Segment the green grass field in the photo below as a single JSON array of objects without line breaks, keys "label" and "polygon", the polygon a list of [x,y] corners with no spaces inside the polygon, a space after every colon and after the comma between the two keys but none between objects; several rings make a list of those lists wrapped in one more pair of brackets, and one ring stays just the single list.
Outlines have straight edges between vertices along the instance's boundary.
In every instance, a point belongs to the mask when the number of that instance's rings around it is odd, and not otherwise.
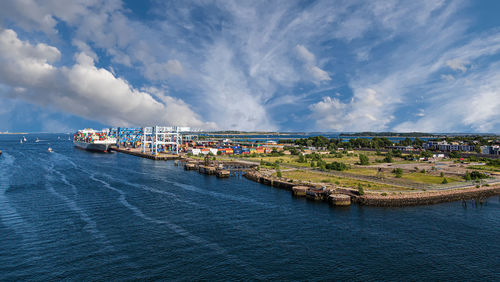
[{"label": "green grass field", "polygon": [[332,176],[310,171],[295,170],[293,171],[286,171],[282,172],[282,176],[288,178],[295,180],[307,181],[311,181],[317,183],[329,183],[344,187],[348,187],[357,189],[359,183],[361,184],[365,190],[370,191],[408,191],[412,189],[384,184],[382,184],[365,181],[347,178]]},{"label": "green grass field", "polygon": [[494,166],[484,165],[472,165],[467,167],[467,168],[472,169],[487,171],[492,172],[500,172],[500,168]]},{"label": "green grass field", "polygon": [[[413,181],[411,182],[430,184],[441,184],[443,180],[443,177],[421,173],[403,173],[402,178],[403,179],[407,179]],[[456,176],[446,176],[448,183],[463,181],[462,179]]]}]

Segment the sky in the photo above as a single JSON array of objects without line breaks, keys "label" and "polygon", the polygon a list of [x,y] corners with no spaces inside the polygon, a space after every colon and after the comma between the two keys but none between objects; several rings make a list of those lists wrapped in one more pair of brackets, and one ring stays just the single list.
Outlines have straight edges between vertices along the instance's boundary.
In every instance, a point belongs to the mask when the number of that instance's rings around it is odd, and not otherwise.
[{"label": "sky", "polygon": [[68,132],[87,127],[177,125],[209,130],[350,132],[363,131],[500,133],[500,1],[491,0],[473,1],[392,1],[333,1],[160,1],[84,0],[0,0],[0,131],[49,132]]}]

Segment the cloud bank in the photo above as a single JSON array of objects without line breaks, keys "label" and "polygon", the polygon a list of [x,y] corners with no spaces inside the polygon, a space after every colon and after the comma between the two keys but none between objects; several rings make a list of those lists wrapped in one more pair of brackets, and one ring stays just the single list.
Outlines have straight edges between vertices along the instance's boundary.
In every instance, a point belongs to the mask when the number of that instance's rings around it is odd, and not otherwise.
[{"label": "cloud bank", "polygon": [[107,70],[95,66],[93,58],[85,53],[79,53],[75,55],[75,64],[70,67],[57,67],[52,64],[60,59],[60,53],[57,48],[43,44],[34,45],[28,42],[20,40],[15,32],[9,29],[0,30],[0,82],[11,87],[10,97],[20,99],[41,105],[53,107],[90,119],[98,120],[106,124],[117,126],[163,124],[171,124],[198,127],[215,127],[215,124],[203,123],[187,104],[181,100],[165,95],[161,97],[161,101],[156,100],[151,94],[135,89],[125,80],[115,76]]},{"label": "cloud bank", "polygon": [[481,26],[481,18],[469,12],[471,7],[488,9],[487,4],[470,1],[375,1],[247,2],[237,1],[151,2],[144,12],[134,11],[121,0],[99,1],[24,0],[3,2],[0,12],[2,31],[0,81],[4,86],[0,91],[12,99],[18,99],[111,124],[150,124],[177,123],[207,128],[253,130],[346,131],[372,130],[427,131],[500,131],[498,72],[500,57],[500,30]]}]

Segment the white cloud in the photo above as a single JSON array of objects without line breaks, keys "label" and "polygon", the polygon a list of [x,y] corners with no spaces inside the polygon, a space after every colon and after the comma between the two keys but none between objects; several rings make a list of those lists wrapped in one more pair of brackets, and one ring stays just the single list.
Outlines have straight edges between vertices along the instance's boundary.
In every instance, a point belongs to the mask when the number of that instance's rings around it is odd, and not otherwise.
[{"label": "white cloud", "polygon": [[421,116],[417,121],[408,121],[400,124],[395,127],[398,131],[420,131],[443,132],[461,132],[466,131],[489,132],[498,133],[498,129],[500,125],[500,64],[497,63],[484,70],[476,73],[472,73],[465,77],[451,84],[444,82],[433,85],[431,105],[425,110],[427,115]]},{"label": "white cloud", "polygon": [[95,66],[93,59],[84,53],[80,53],[75,56],[76,63],[70,68],[64,67],[58,68],[48,63],[54,62],[60,57],[60,53],[56,48],[42,44],[33,45],[28,42],[21,41],[13,30],[1,30],[0,35],[0,80],[14,89],[24,88],[29,91],[11,91],[15,98],[22,99],[32,103],[53,107],[90,119],[113,125],[149,125],[153,124],[184,125],[198,127],[215,127],[214,123],[203,123],[195,112],[182,100],[164,95],[160,101],[155,100],[151,94],[135,89],[125,80],[114,76],[111,72]]},{"label": "white cloud", "polygon": [[442,80],[448,81],[452,81],[455,80],[454,76],[450,74],[443,74],[440,76]]},{"label": "white cloud", "polygon": [[300,45],[296,45],[295,49],[300,59],[304,62],[306,70],[309,74],[314,83],[318,83],[322,81],[327,81],[331,80],[331,79],[328,73],[317,66],[316,59],[315,55],[308,50],[305,46],[298,44]]},{"label": "white cloud", "polygon": [[313,77],[315,80],[316,81],[327,81],[331,80],[331,79],[328,73],[325,71],[316,66],[311,66],[310,68],[310,72]]},{"label": "white cloud", "polygon": [[466,72],[467,70],[467,66],[465,65],[469,64],[466,60],[465,62],[459,59],[454,59],[452,60],[448,60],[446,63],[447,66],[456,71],[459,70],[462,72]]},{"label": "white cloud", "polygon": [[296,46],[296,50],[300,58],[306,63],[312,65],[316,63],[316,59],[314,54],[313,54],[304,46],[299,44],[299,45]]},{"label": "white cloud", "polygon": [[341,102],[338,98],[325,97],[320,101],[309,106],[311,113],[311,117],[319,124],[321,129],[340,131],[362,131],[373,130],[377,131],[384,130],[386,126],[394,117],[391,115],[386,115],[384,108],[387,104],[383,96],[374,89],[367,88],[358,90],[354,93],[354,97],[348,102]]},{"label": "white cloud", "polygon": [[184,70],[182,64],[177,60],[169,60],[164,63],[151,63],[145,70],[145,76],[152,80],[165,80],[169,74],[180,76],[184,75]]}]

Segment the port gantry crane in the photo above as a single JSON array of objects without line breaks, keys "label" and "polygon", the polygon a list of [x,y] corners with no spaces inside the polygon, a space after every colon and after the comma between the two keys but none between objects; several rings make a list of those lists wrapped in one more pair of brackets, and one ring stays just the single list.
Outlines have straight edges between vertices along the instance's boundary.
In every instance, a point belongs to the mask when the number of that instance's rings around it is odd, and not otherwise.
[{"label": "port gantry crane", "polygon": [[[169,151],[173,153],[179,153],[182,143],[183,136],[179,131],[178,127],[153,126],[152,127],[121,128],[122,127],[115,128],[111,128],[109,135],[117,139],[116,147],[129,147],[136,148],[140,146],[141,152],[145,153],[149,150],[151,154],[156,155],[161,151]],[[190,140],[194,139],[193,135],[187,135],[186,139]]]}]

